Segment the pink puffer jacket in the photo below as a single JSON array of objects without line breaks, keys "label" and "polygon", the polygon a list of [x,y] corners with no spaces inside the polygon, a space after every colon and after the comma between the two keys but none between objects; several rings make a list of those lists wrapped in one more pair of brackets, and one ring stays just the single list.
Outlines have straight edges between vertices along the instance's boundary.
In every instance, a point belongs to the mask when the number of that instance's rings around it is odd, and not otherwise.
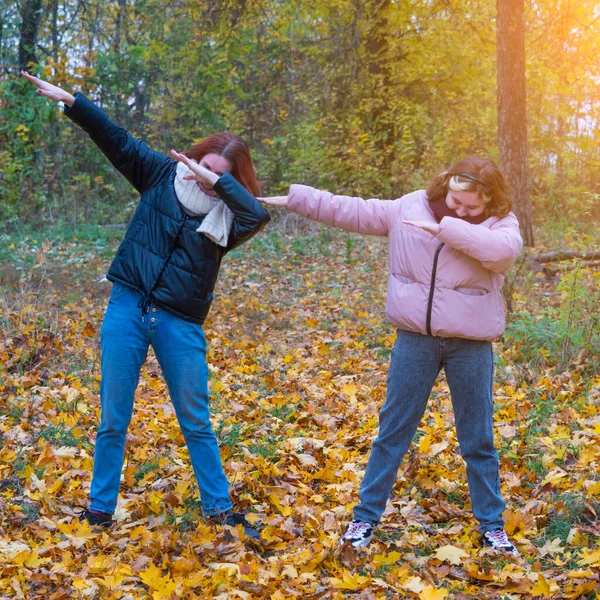
[{"label": "pink puffer jacket", "polygon": [[389,267],[386,315],[393,326],[404,330],[445,337],[456,337],[480,340],[493,340],[503,333],[505,325],[504,307],[501,292],[504,275],[519,255],[523,244],[517,219],[513,213],[504,218],[491,217],[476,226],[458,218],[444,217],[440,224],[440,234],[434,236],[416,227],[404,224],[403,220],[435,221],[424,190],[414,192],[392,201],[341,196],[302,185],[292,185],[289,190],[288,209],[314,220],[349,231],[380,236],[389,236]]}]

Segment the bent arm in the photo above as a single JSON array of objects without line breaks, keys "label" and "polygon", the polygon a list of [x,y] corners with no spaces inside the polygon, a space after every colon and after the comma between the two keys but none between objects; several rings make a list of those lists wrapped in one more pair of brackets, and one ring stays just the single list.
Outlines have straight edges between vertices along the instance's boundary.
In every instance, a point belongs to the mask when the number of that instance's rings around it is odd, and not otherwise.
[{"label": "bent arm", "polygon": [[74,97],[74,101],[70,107],[66,106],[64,112],[72,121],[83,129],[111,162],[128,180],[140,193],[152,187],[163,175],[172,163],[170,159],[163,155],[150,149],[145,143],[135,138],[128,132],[111,121],[104,111],[98,107],[85,96],[77,91]]},{"label": "bent arm", "polygon": [[461,219],[450,217],[444,217],[439,225],[440,229],[437,238],[454,248],[481,262],[484,267],[499,274],[506,273],[518,257],[522,249],[523,243],[520,233],[518,221],[514,214],[510,213],[507,217],[503,218],[489,229],[481,225],[471,224]]},{"label": "bent arm", "polygon": [[391,228],[390,224],[391,220],[390,213],[393,202],[374,199],[365,200],[361,198],[336,195],[329,192],[302,185],[291,185],[287,201],[287,208],[310,219],[347,231],[370,235],[387,236]]},{"label": "bent arm", "polygon": [[254,196],[227,171],[214,184],[214,190],[232,212],[234,216],[227,247],[228,251],[240,245],[255,235],[270,221],[270,215],[260,204]]}]

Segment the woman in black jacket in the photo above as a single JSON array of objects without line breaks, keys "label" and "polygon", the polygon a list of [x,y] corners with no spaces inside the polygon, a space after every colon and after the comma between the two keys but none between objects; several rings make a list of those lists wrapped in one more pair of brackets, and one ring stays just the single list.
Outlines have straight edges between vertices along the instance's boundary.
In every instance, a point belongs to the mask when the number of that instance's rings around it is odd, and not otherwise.
[{"label": "woman in black jacket", "polygon": [[210,424],[205,339],[202,326],[209,310],[221,260],[226,252],[251,238],[270,220],[269,216],[256,199],[258,187],[248,148],[242,138],[226,133],[210,136],[190,149],[188,156],[172,151],[172,159],[152,150],[111,121],[104,112],[79,92],[74,95],[22,71],[24,76],[38,87],[38,94],[65,105],[65,114],[86,131],[111,162],[141,194],[141,199],[107,275],[113,286],[102,328],[101,421],[97,436],[89,508],[84,508],[80,517],[95,525],[110,526],[116,505],[124,456],[125,439],[133,408],[134,394],[148,349],[152,345],[166,380],[200,489],[203,512],[218,522],[232,526],[242,524],[250,537],[260,537],[240,513],[234,513],[215,435]]}]

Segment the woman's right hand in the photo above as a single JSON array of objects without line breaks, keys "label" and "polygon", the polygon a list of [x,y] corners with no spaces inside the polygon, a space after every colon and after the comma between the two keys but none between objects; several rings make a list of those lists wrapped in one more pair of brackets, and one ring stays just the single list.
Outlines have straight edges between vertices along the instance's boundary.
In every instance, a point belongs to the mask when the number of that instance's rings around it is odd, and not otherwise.
[{"label": "woman's right hand", "polygon": [[37,93],[50,99],[57,102],[62,102],[70,108],[74,102],[74,96],[60,88],[31,75],[22,69],[21,75],[25,77],[35,85],[38,87]]},{"label": "woman's right hand", "polygon": [[286,208],[288,204],[288,196],[274,196],[272,197],[259,197],[258,200],[266,204]]}]

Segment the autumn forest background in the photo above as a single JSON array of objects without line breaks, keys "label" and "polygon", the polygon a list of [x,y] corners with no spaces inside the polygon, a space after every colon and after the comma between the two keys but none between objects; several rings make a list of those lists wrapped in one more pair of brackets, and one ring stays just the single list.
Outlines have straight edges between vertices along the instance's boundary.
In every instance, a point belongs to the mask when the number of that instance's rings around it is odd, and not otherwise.
[{"label": "autumn forest background", "polygon": [[[600,598],[600,475],[600,143],[600,6],[593,0],[114,0],[0,0],[0,598],[291,598],[430,599]],[[441,377],[398,480],[373,548],[363,553],[340,552],[337,543],[354,505],[385,392],[386,369],[395,334],[384,318],[386,242],[327,229],[273,209],[273,222],[257,237],[225,259],[207,329],[213,422],[236,504],[262,527],[262,548],[248,547],[240,531],[224,531],[203,520],[189,459],[153,354],[141,373],[115,525],[109,532],[97,532],[73,518],[75,505],[86,504],[99,410],[98,335],[111,284],[101,282],[136,204],[136,194],[89,140],[17,73],[22,67],[71,91],[83,91],[119,123],[158,151],[182,150],[211,132],[231,130],[248,140],[264,196],[283,193],[294,182],[365,197],[395,198],[426,185],[432,176],[465,155],[482,154],[496,158],[508,173],[529,245],[506,280],[507,331],[496,344],[496,436],[507,503],[506,527],[523,554],[517,561],[494,557],[479,547],[445,381]]]}]

